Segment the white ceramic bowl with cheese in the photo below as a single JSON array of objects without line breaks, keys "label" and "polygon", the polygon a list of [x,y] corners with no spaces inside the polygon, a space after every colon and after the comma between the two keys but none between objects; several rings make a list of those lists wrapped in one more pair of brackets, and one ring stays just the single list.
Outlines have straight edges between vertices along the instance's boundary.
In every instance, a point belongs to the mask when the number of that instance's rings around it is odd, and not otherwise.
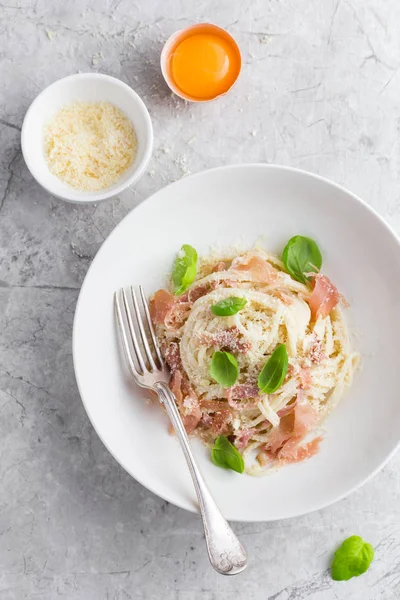
[{"label": "white ceramic bowl with cheese", "polygon": [[[38,183],[52,195],[67,201],[78,203],[94,203],[116,196],[139,179],[144,172],[151,156],[153,141],[153,128],[147,108],[139,96],[128,85],[113,77],[95,73],[88,73],[68,76],[53,83],[38,95],[27,111],[22,127],[21,138],[22,151],[27,167]],[[132,121],[137,136],[137,152],[132,164],[112,186],[99,191],[79,191],[66,184],[51,172],[45,155],[44,132],[47,124],[60,109],[76,102],[108,102],[116,106]]]}]

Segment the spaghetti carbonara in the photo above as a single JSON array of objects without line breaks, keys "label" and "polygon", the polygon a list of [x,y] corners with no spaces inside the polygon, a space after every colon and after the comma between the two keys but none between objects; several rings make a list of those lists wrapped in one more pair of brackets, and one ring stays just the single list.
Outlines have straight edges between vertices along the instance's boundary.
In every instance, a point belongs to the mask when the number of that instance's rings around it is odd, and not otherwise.
[{"label": "spaghetti carbonara", "polygon": [[[258,248],[238,255],[211,256],[200,259],[194,281],[179,295],[160,289],[151,300],[151,312],[162,353],[171,370],[171,387],[187,431],[199,437],[211,446],[219,435],[224,435],[243,457],[246,472],[255,475],[263,473],[272,465],[299,461],[315,454],[321,439],[318,428],[326,415],[335,407],[345,388],[350,385],[360,356],[353,350],[340,305],[344,303],[330,280],[319,272],[310,274],[310,284],[297,281],[288,273],[280,259]],[[276,348],[284,345],[287,356],[287,367],[280,388],[266,394],[260,386],[260,374]],[[210,366],[215,352],[232,358],[233,370],[237,377],[233,385],[225,385],[210,375]],[[242,307],[233,314],[215,314],[213,307],[232,305],[232,299]]]}]

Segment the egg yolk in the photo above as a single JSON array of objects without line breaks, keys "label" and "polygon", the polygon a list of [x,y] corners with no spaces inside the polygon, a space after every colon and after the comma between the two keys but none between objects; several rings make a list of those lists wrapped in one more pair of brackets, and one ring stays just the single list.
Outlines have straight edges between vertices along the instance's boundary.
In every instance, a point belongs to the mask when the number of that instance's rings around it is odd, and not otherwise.
[{"label": "egg yolk", "polygon": [[171,75],[175,83],[183,93],[195,99],[207,100],[215,97],[227,91],[234,83],[239,73],[240,67],[240,61],[237,50],[228,40],[215,34],[205,33],[199,33],[186,38],[177,45],[171,57]]}]

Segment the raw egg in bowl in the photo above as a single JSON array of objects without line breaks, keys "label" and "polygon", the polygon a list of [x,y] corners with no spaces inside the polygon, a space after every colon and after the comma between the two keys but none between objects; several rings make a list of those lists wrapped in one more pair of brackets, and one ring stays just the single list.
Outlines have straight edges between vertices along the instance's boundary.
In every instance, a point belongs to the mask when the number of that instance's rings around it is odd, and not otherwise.
[{"label": "raw egg in bowl", "polygon": [[238,78],[241,68],[241,56],[239,48],[233,37],[225,30],[212,24],[204,23],[189,27],[174,34],[167,41],[161,54],[161,70],[166,81],[171,90],[183,99],[195,102],[204,102],[212,100],[228,92]]}]

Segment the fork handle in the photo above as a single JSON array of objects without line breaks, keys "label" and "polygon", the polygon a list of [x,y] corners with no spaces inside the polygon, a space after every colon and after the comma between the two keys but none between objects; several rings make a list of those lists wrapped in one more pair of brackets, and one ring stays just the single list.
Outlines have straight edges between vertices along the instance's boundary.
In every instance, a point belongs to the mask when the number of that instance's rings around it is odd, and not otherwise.
[{"label": "fork handle", "polygon": [[192,478],[196,492],[203,524],[208,555],[212,566],[219,574],[230,575],[238,574],[247,567],[247,556],[243,547],[228,523],[223,516],[216,504],[203,478],[194,458],[186,432],[176,405],[176,398],[165,382],[159,382],[154,386],[165,408],[177,435],[185,456]]}]

